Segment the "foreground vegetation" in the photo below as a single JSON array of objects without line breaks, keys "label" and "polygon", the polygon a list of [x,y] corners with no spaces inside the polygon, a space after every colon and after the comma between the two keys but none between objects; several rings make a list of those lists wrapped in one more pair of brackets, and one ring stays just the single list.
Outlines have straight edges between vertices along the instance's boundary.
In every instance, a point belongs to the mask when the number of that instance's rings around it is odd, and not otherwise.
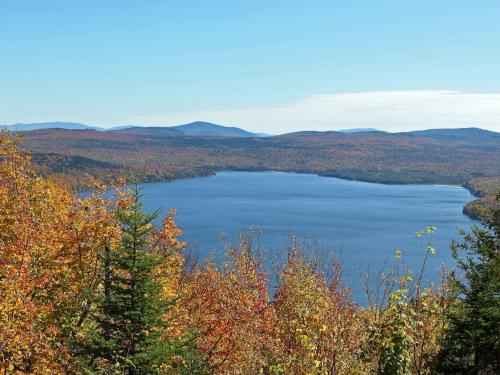
[{"label": "foreground vegetation", "polygon": [[[341,281],[341,265],[321,266],[315,259],[305,255],[295,242],[290,248],[274,295],[270,297],[268,279],[249,241],[242,238],[240,245],[229,250],[223,264],[208,262],[200,266],[188,264],[182,250],[186,245],[179,240],[180,230],[175,223],[173,211],[168,214],[158,230],[152,224],[155,216],[142,212],[139,189],[129,189],[123,182],[115,186],[113,195],[103,193],[108,189],[95,181],[93,193],[84,199],[74,195],[62,185],[38,176],[33,172],[29,156],[18,150],[19,139],[2,132],[0,146],[0,373],[5,374],[260,374],[498,374],[500,369],[500,211],[494,210],[485,215],[485,228],[476,227],[452,248],[458,261],[458,268],[444,278],[442,285],[423,287],[421,271],[414,273],[393,269],[381,277],[379,298],[366,307],[357,306]],[[435,227],[420,232],[427,258],[435,252],[431,240]]]}]

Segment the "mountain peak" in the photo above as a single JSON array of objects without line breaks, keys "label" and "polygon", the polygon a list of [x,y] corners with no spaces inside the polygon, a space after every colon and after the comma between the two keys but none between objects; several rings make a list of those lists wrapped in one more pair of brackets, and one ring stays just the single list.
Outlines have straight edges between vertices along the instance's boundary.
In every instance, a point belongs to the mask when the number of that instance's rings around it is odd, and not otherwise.
[{"label": "mountain peak", "polygon": [[373,128],[351,128],[353,129],[349,129],[339,130],[339,132],[344,133],[350,133],[369,132],[380,132],[380,130]]},{"label": "mountain peak", "polygon": [[196,121],[187,124],[174,126],[170,128],[182,131],[184,135],[197,136],[216,136],[239,137],[256,137],[257,135],[242,129],[241,128],[225,126],[220,125],[202,121]]}]

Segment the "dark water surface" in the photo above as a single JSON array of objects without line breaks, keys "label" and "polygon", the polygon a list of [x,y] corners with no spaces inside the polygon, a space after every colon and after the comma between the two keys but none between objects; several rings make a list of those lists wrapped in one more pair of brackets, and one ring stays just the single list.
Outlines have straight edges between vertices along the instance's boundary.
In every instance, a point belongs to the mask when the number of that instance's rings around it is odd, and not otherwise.
[{"label": "dark water surface", "polygon": [[260,242],[266,265],[270,269],[271,260],[284,254],[292,233],[317,247],[337,253],[343,264],[343,281],[352,288],[354,299],[364,301],[361,272],[369,266],[373,270],[377,269],[388,259],[394,259],[395,248],[401,248],[404,259],[413,270],[418,268],[425,253],[415,233],[429,226],[437,227],[432,243],[438,252],[430,259],[427,276],[430,281],[437,280],[439,265],[454,265],[448,246],[452,239],[459,239],[459,228],[468,229],[473,222],[462,213],[462,207],[474,198],[465,188],[453,186],[418,185],[387,185],[350,181],[313,175],[272,172],[220,172],[216,176],[163,183],[143,184],[143,201],[148,212],[161,207],[165,212],[171,208],[177,208],[177,222],[184,230],[183,238],[202,259],[211,256],[218,260],[225,250],[221,244],[221,233],[225,233],[226,241],[235,241],[239,233],[250,228],[257,228],[261,231]]}]

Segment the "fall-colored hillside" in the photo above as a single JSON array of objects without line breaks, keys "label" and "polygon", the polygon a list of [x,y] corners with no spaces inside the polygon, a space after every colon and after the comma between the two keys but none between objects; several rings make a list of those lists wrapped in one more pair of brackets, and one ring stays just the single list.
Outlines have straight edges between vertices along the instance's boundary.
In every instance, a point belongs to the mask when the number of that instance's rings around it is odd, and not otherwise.
[{"label": "fall-colored hillside", "polygon": [[[98,178],[105,179],[116,170],[131,171],[142,176],[146,182],[210,175],[221,170],[269,170],[314,173],[321,175],[383,183],[429,183],[470,185],[470,181],[477,179],[493,179],[500,176],[500,136],[496,133],[475,129],[440,130],[404,133],[365,132],[348,134],[336,132],[300,132],[271,137],[257,138],[171,136],[158,131],[153,134],[122,131],[118,132],[105,132],[86,130],[47,129],[24,133],[23,148],[38,154],[50,153],[71,157],[79,156],[89,159],[88,167],[68,159],[65,170],[70,178],[78,169],[93,173]],[[36,161],[44,174],[61,173],[56,164],[45,162],[39,157]],[[488,196],[491,203],[491,193],[476,191],[478,195]],[[94,161],[107,164],[97,166]]]}]

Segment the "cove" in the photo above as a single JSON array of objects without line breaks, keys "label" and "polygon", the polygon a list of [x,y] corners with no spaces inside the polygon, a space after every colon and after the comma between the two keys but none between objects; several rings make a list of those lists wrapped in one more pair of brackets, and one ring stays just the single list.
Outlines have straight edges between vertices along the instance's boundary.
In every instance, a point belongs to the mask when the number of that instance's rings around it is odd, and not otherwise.
[{"label": "cove", "polygon": [[460,240],[459,229],[468,230],[474,222],[462,213],[462,207],[474,198],[466,189],[457,186],[427,185],[387,185],[345,180],[308,174],[272,172],[220,172],[214,176],[169,182],[147,183],[142,185],[143,201],[146,210],[151,212],[161,207],[164,214],[173,207],[177,210],[176,221],[184,230],[182,238],[199,257],[201,261],[209,257],[220,260],[225,250],[221,243],[221,234],[225,233],[225,240],[234,243],[240,232],[253,228],[259,231],[258,239],[266,267],[272,275],[271,259],[277,254],[285,254],[291,234],[324,252],[336,253],[343,266],[343,282],[351,288],[355,301],[364,302],[362,273],[369,269],[374,273],[388,260],[393,262],[395,249],[401,249],[403,261],[412,269],[417,270],[425,254],[425,248],[421,248],[421,241],[415,233],[430,226],[436,227],[432,242],[437,251],[429,260],[425,277],[428,282],[437,282],[440,266],[452,267],[455,263],[449,249],[451,240]]}]

